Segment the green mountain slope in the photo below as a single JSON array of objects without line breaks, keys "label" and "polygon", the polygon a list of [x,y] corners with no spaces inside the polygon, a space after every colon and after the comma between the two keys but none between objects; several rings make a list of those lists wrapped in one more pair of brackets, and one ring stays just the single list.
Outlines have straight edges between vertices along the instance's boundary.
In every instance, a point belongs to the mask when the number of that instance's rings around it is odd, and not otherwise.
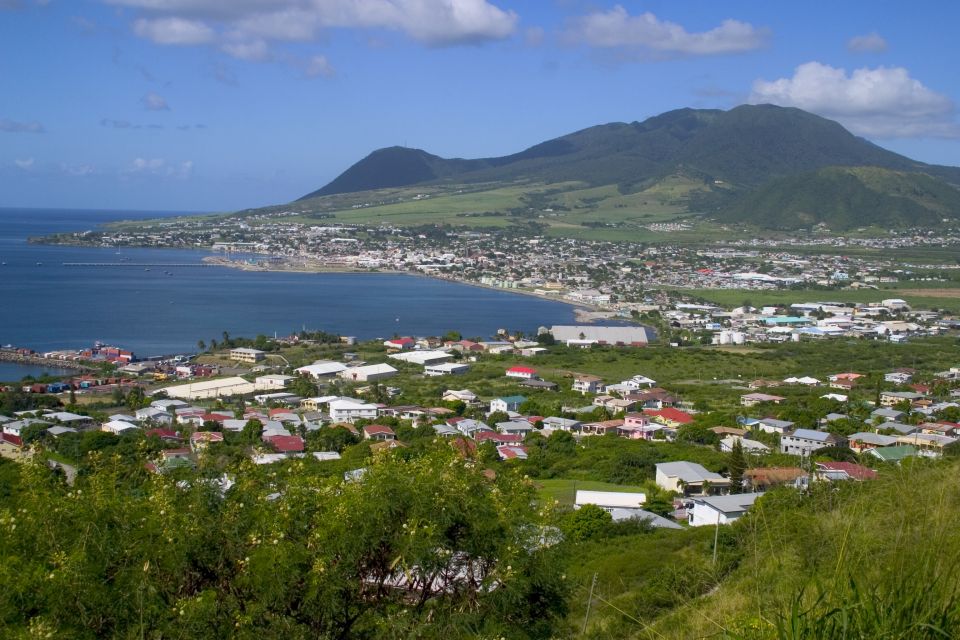
[{"label": "green mountain slope", "polygon": [[745,187],[758,186],[773,178],[831,166],[877,166],[902,171],[924,171],[960,183],[960,169],[928,166],[884,149],[849,133],[840,124],[800,110],[769,105],[742,105],[729,111],[680,109],[634,123],[613,123],[596,126],[542,143],[514,155],[473,160],[441,158],[421,150],[393,147],[372,152],[324,187],[300,199],[351,192],[450,181],[465,183],[530,181],[547,183],[579,180],[592,186],[616,184],[623,190],[635,190],[672,174],[695,175],[707,181],[721,180]]},{"label": "green mountain slope", "polygon": [[921,173],[896,171],[874,167],[830,167],[776,179],[753,191],[747,192],[723,208],[718,217],[723,220],[747,223],[769,228],[786,229],[806,228],[821,223],[836,231],[865,226],[900,227],[937,225],[943,218],[960,218],[960,191],[940,180]]}]

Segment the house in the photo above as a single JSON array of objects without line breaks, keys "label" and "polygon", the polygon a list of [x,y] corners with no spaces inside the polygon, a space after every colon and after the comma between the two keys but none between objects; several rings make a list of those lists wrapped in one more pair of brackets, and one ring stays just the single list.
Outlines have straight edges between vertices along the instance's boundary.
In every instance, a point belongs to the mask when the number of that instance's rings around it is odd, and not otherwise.
[{"label": "house", "polygon": [[873,432],[860,432],[849,435],[848,439],[850,449],[858,453],[862,453],[880,447],[887,447],[897,444],[897,438],[893,436],[880,434]]},{"label": "house", "polygon": [[235,361],[249,364],[253,364],[265,359],[266,354],[264,351],[250,348],[235,348],[230,350],[229,354],[229,358]]},{"label": "house", "polygon": [[527,380],[523,380],[519,383],[522,387],[549,391],[553,391],[557,390],[558,386],[556,383],[539,379],[531,379]]},{"label": "house", "polygon": [[592,404],[607,409],[610,413],[614,415],[628,411],[634,408],[636,403],[630,400],[616,398],[606,395],[595,396]]},{"label": "house", "polygon": [[330,417],[333,422],[352,422],[362,419],[375,419],[378,415],[378,406],[375,404],[367,403],[361,400],[352,398],[338,398],[330,401],[328,405]]},{"label": "house", "polygon": [[527,451],[526,447],[517,445],[501,445],[496,448],[501,460],[511,460],[516,459],[523,460],[527,459]]},{"label": "house", "polygon": [[728,490],[730,481],[719,474],[709,471],[699,464],[686,461],[656,463],[656,482],[658,486],[665,490],[678,493],[682,495],[703,495],[724,493]]},{"label": "house", "polygon": [[190,450],[196,453],[205,449],[212,443],[220,443],[224,441],[224,437],[222,433],[218,432],[202,431],[194,432],[190,437]]},{"label": "house", "polygon": [[506,370],[505,376],[527,380],[539,378],[535,370],[531,368],[522,366],[515,366]]},{"label": "house", "polygon": [[756,455],[762,455],[770,452],[770,447],[767,445],[758,441],[736,436],[728,436],[720,441],[720,448],[721,452],[728,453],[732,451],[736,442],[740,442],[743,452]]},{"label": "house", "polygon": [[465,389],[463,390],[446,390],[440,399],[445,402],[453,402],[460,401],[469,404],[474,402],[478,399],[475,393]]},{"label": "house", "polygon": [[396,440],[396,435],[392,428],[384,425],[369,425],[362,428],[363,439],[368,440],[381,441]]},{"label": "house", "polygon": [[887,382],[899,385],[905,385],[912,381],[913,377],[911,373],[899,371],[893,371],[895,372],[888,373],[884,375],[884,381]]},{"label": "house", "polygon": [[484,422],[472,419],[461,419],[455,421],[454,425],[459,432],[468,437],[475,437],[476,432],[483,430],[492,431],[491,427]]},{"label": "house", "polygon": [[799,486],[802,481],[809,476],[803,469],[793,467],[773,468],[755,468],[746,470],[743,477],[745,486],[754,491],[762,492],[776,486],[785,485]]},{"label": "house", "polygon": [[877,472],[864,466],[848,462],[816,462],[816,474],[819,479],[824,480],[855,480],[859,481],[873,479],[877,477]]},{"label": "house", "polygon": [[785,400],[785,397],[756,392],[758,393],[753,393],[742,395],[740,399],[741,405],[745,407],[751,407],[761,403],[768,402],[774,404],[779,404]]},{"label": "house", "polygon": [[795,425],[795,422],[780,420],[770,417],[766,417],[759,420],[754,426],[761,431],[768,433],[783,434],[792,429]]},{"label": "house", "polygon": [[644,390],[632,391],[623,395],[625,399],[635,402],[642,408],[657,409],[674,406],[679,403],[679,399],[666,390],[657,387]]},{"label": "house", "polygon": [[46,420],[52,420],[63,425],[75,428],[79,430],[91,429],[94,425],[94,421],[91,417],[64,411],[58,412],[51,412],[45,413],[42,417]]},{"label": "house", "polygon": [[620,419],[618,420],[611,420],[598,422],[586,423],[582,424],[580,432],[582,436],[589,436],[613,434],[619,433],[619,429],[623,426],[624,421]]},{"label": "house", "polygon": [[188,403],[182,400],[174,399],[158,399],[160,400],[155,400],[150,403],[150,407],[158,409],[166,412],[175,411],[179,408],[188,407]]},{"label": "house", "polygon": [[302,454],[304,450],[304,441],[300,436],[294,435],[273,435],[263,437],[263,442],[270,445],[275,449],[277,453],[283,454],[289,456],[294,456],[297,454]]},{"label": "house", "polygon": [[578,432],[582,424],[580,421],[558,417],[547,417],[542,421],[544,429],[554,431],[564,431],[572,433]]},{"label": "house", "polygon": [[490,403],[490,413],[497,412],[515,412],[519,410],[520,405],[524,403],[526,400],[524,396],[516,395],[492,399]]},{"label": "house", "polygon": [[805,429],[798,429],[781,434],[780,449],[781,453],[792,455],[807,456],[820,449],[832,446],[840,446],[846,444],[844,440],[828,432]]},{"label": "house", "polygon": [[894,421],[903,418],[906,414],[902,411],[885,407],[876,409],[870,413],[871,418],[878,418],[887,421]]},{"label": "house", "polygon": [[884,462],[896,463],[899,464],[903,459],[918,455],[918,449],[912,445],[907,444],[874,448],[868,450],[867,454]]},{"label": "house", "polygon": [[316,380],[333,377],[339,374],[347,368],[345,364],[332,361],[317,361],[312,364],[301,367],[295,370],[298,374],[306,376]]},{"label": "house", "polygon": [[401,338],[396,338],[384,341],[383,345],[389,349],[395,349],[400,350],[411,349],[416,346],[416,340],[409,337],[403,337]]},{"label": "house", "polygon": [[925,398],[923,394],[914,392],[900,391],[883,391],[880,395],[880,404],[885,407],[892,407],[902,402],[912,403]]},{"label": "house", "polygon": [[677,428],[683,425],[693,422],[693,416],[686,412],[670,407],[659,409],[644,409],[643,413],[648,416],[654,421],[659,422],[669,427]]},{"label": "house", "polygon": [[338,374],[339,377],[345,380],[353,382],[371,382],[390,378],[396,375],[398,370],[386,363],[381,364],[365,365],[347,368]]},{"label": "house", "polygon": [[907,435],[915,433],[919,431],[919,426],[911,425],[890,421],[879,424],[876,428],[877,432],[888,432],[892,435]]},{"label": "house", "polygon": [[116,420],[112,420],[102,424],[100,430],[109,433],[116,435],[119,435],[130,430],[139,429],[137,425],[126,421]]},{"label": "house", "polygon": [[736,494],[693,498],[693,508],[687,510],[689,526],[706,526],[732,523],[744,515],[763,494],[759,493]]},{"label": "house", "polygon": [[899,436],[897,439],[899,444],[908,444],[916,447],[920,456],[927,457],[942,457],[944,448],[958,441],[958,438],[942,435],[922,433],[914,433],[912,434]]},{"label": "house", "polygon": [[602,392],[604,386],[602,378],[592,375],[582,374],[575,376],[572,388],[573,391],[577,391],[584,395],[589,393],[593,394]]},{"label": "house", "polygon": [[496,423],[496,430],[503,434],[513,434],[523,436],[534,431],[534,427],[529,422],[521,420],[513,420]]}]

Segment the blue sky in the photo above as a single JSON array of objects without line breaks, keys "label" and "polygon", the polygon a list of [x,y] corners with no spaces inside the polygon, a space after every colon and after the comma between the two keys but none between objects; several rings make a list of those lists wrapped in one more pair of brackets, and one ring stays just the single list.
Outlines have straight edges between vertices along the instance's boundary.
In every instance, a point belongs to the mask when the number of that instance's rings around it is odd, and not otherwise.
[{"label": "blue sky", "polygon": [[960,164],[959,81],[955,27],[960,21],[960,4],[949,2],[757,2],[677,0],[652,2],[541,0],[0,0],[0,206],[153,209],[200,211],[227,210],[285,202],[316,189],[375,148],[400,144],[445,156],[478,157],[513,153],[538,142],[602,122],[638,120],[680,107],[727,108],[746,102],[769,102],[800,107],[843,122],[851,130],[893,150],[930,163]]}]

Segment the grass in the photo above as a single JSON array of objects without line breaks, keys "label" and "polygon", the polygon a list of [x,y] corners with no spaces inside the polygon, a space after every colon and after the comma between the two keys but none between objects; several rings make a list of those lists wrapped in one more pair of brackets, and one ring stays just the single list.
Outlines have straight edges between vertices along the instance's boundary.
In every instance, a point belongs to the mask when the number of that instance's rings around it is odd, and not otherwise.
[{"label": "grass", "polygon": [[816,487],[807,495],[782,490],[765,497],[733,530],[742,553],[739,566],[710,596],[687,602],[660,619],[648,631],[635,634],[636,638],[725,638],[741,640],[787,640],[859,638],[953,638],[960,632],[960,533],[954,524],[960,513],[960,494],[955,490],[956,462],[919,461],[899,467],[886,467],[877,481]]},{"label": "grass", "polygon": [[621,492],[645,492],[644,487],[633,485],[623,485],[599,481],[551,478],[536,481],[541,498],[548,500],[555,500],[564,505],[570,505],[574,504],[577,490]]}]

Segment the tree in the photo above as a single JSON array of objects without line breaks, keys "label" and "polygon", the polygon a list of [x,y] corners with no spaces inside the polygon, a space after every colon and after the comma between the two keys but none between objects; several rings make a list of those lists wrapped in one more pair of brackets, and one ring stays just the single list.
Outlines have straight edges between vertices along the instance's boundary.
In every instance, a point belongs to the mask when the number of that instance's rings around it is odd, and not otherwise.
[{"label": "tree", "polygon": [[197,345],[198,351],[203,352],[206,350],[206,344],[204,340],[201,339],[197,341]]},{"label": "tree", "polygon": [[257,419],[250,419],[245,424],[241,432],[241,441],[247,444],[255,444],[260,442],[263,429],[263,425],[261,421]]},{"label": "tree", "polygon": [[743,492],[743,478],[747,465],[741,441],[738,437],[734,443],[730,454],[728,458],[728,466],[731,484],[731,493],[738,494]]},{"label": "tree", "polygon": [[569,513],[564,520],[561,527],[566,537],[575,541],[582,541],[603,535],[609,528],[612,523],[612,515],[600,507],[592,504],[586,504]]}]

